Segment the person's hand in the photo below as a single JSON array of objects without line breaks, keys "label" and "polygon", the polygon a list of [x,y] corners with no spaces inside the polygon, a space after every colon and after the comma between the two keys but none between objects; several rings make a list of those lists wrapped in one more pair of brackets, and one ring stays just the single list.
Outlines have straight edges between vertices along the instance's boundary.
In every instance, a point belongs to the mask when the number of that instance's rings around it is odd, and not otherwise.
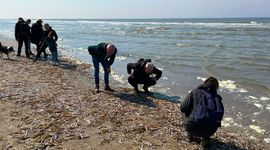
[{"label": "person's hand", "polygon": [[109,67],[108,66],[107,71],[110,75],[111,71],[111,68]]},{"label": "person's hand", "polygon": [[151,78],[155,81],[156,81],[158,80],[154,77]]}]

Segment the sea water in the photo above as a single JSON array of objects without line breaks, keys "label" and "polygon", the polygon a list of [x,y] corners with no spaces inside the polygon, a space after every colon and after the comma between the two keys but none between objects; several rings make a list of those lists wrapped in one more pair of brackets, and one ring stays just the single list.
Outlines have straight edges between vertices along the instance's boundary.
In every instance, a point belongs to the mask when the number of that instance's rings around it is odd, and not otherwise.
[{"label": "sea water", "polygon": [[[223,98],[228,118],[232,117],[235,119],[229,120],[235,125],[241,124],[252,129],[259,125],[261,130],[266,130],[263,134],[269,137],[270,103],[270,18],[228,18],[224,19],[67,19],[44,19],[44,23],[49,23],[55,29],[59,36],[58,45],[60,54],[78,60],[82,62],[91,63],[92,61],[87,49],[88,45],[95,45],[101,42],[111,42],[115,44],[118,50],[117,57],[112,67],[113,71],[112,77],[125,87],[127,84],[127,77],[126,64],[130,62],[135,62],[141,58],[151,58],[155,66],[163,71],[163,74],[157,85],[150,89],[157,93],[174,97],[178,97],[180,101],[183,101],[186,95],[191,89],[195,88],[205,80],[208,76],[214,76],[218,78],[220,82],[220,87],[219,92]],[[7,38],[14,38],[14,27],[17,20],[11,19],[6,20],[0,20],[0,34]]]}]

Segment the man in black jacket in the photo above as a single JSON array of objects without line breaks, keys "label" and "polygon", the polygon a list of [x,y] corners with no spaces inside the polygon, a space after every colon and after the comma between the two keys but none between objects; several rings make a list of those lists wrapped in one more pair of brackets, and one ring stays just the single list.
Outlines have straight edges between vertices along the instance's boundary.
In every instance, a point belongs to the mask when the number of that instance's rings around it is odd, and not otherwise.
[{"label": "man in black jacket", "polygon": [[[143,88],[146,93],[149,93],[148,87],[155,85],[157,80],[161,77],[162,73],[162,71],[161,71],[154,66],[151,62],[151,59],[144,59],[142,58],[135,63],[131,63],[127,64],[127,71],[129,75],[128,80],[129,84],[133,86],[136,93],[138,94],[139,92],[138,88],[138,84],[144,84]],[[154,77],[150,75],[155,74],[156,76]],[[132,71],[133,69],[133,73]]]},{"label": "man in black jacket", "polygon": [[104,75],[105,89],[106,91],[110,91],[113,92],[114,90],[110,88],[109,83],[109,74],[111,71],[111,66],[113,63],[114,62],[117,51],[116,47],[112,44],[110,43],[100,43],[100,44],[92,46],[89,46],[88,49],[89,54],[92,55],[92,59],[94,67],[94,74],[96,87],[95,88],[95,92],[99,93],[99,63],[101,63],[103,67],[104,71]]},{"label": "man in black jacket", "polygon": [[36,23],[33,24],[31,30],[31,37],[30,35],[31,42],[35,44],[36,45],[37,53],[40,48],[40,42],[42,38],[43,34],[42,20],[40,19],[39,18],[36,22]]},{"label": "man in black jacket", "polygon": [[23,42],[27,43],[26,42],[23,37],[23,26],[25,22],[23,19],[24,18],[19,17],[21,18],[18,18],[18,20],[15,26],[15,38],[17,42],[18,40],[18,47],[17,56],[20,56],[23,43]]},{"label": "man in black jacket", "polygon": [[[202,138],[203,145],[205,146],[209,146],[210,142],[210,136],[212,136],[217,130],[221,125],[221,121],[223,117],[224,113],[224,109],[221,96],[217,94],[217,90],[219,86],[218,80],[217,79],[213,77],[208,77],[210,78],[206,79],[204,83],[195,89],[191,91],[181,105],[180,109],[183,114],[184,112],[185,116],[184,127],[188,133],[188,137],[190,141],[194,141],[197,137]],[[206,117],[203,116],[208,116]]]},{"label": "man in black jacket", "polygon": [[29,25],[31,22],[31,21],[29,18],[26,22],[21,18],[19,18],[19,19],[15,26],[15,38],[18,42],[18,49],[17,56],[20,56],[21,54],[21,50],[24,42],[25,50],[25,54],[28,59],[32,53],[30,50],[30,31],[31,29]]}]

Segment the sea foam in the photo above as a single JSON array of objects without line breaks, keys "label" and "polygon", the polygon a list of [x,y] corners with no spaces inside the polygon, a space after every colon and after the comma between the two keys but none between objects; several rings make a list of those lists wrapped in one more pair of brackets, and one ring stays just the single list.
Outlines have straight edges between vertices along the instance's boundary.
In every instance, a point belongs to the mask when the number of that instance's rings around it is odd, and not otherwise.
[{"label": "sea foam", "polygon": [[128,58],[124,56],[119,56],[115,58],[120,61],[124,61]]},{"label": "sea foam", "polygon": [[267,131],[263,129],[259,126],[253,125],[248,126],[255,131],[260,134],[263,134]]},{"label": "sea foam", "polygon": [[[221,89],[220,89],[221,91],[226,90],[230,92],[235,92],[244,93],[248,92],[248,91],[242,88],[237,87],[236,83],[234,82],[236,81],[228,80],[220,80],[219,83],[219,85]],[[205,81],[207,78],[204,78],[199,76],[199,77],[196,78],[199,80]]]}]

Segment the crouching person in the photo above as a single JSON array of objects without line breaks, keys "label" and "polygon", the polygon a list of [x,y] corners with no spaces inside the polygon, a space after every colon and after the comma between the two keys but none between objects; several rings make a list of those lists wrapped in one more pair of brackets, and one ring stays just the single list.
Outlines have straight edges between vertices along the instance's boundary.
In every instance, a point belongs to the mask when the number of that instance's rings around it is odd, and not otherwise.
[{"label": "crouching person", "polygon": [[191,142],[197,139],[201,140],[202,138],[202,143],[205,148],[211,145],[210,137],[217,131],[218,127],[221,127],[221,121],[223,117],[224,113],[224,109],[221,96],[217,94],[217,90],[219,86],[218,80],[213,77],[209,77],[204,83],[197,88],[191,91],[183,102],[180,108],[181,112],[185,114],[184,126],[188,134],[189,141]]},{"label": "crouching person", "polygon": [[[154,66],[151,62],[151,59],[144,59],[142,58],[135,63],[131,63],[127,64],[127,71],[129,75],[128,80],[129,84],[133,86],[134,88],[135,93],[137,94],[139,93],[138,84],[144,84],[143,88],[145,92],[145,93],[149,93],[148,87],[155,85],[157,80],[161,77],[162,73],[162,71],[161,71]],[[152,74],[156,74],[155,75],[153,78]],[[133,69],[133,73],[132,71]]]}]

